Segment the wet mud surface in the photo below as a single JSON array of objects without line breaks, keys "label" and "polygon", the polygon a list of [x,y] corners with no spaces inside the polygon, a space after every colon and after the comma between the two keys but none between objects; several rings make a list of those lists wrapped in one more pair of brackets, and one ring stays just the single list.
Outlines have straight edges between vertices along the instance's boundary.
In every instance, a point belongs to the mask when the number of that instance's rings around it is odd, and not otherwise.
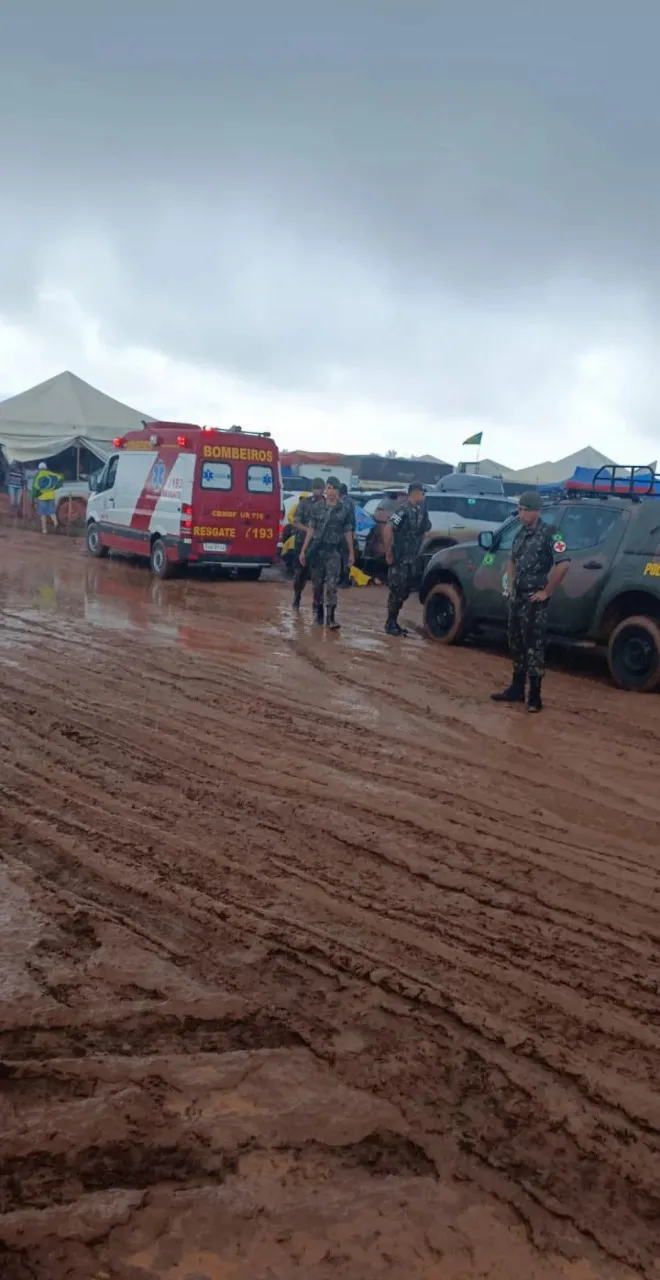
[{"label": "wet mud surface", "polygon": [[[403,643],[383,636],[383,590],[343,592],[339,636],[313,629],[308,599],[299,620],[289,615],[290,586],[281,580],[154,583],[139,566],[88,560],[76,541],[1,531],[0,536],[0,1276],[5,1280],[588,1280],[660,1278],[660,818],[658,698],[620,694],[596,667],[553,666],[542,718],[489,704],[488,696],[508,675],[502,654],[431,647],[415,632]],[[404,613],[414,629],[421,619],[413,600]]]}]

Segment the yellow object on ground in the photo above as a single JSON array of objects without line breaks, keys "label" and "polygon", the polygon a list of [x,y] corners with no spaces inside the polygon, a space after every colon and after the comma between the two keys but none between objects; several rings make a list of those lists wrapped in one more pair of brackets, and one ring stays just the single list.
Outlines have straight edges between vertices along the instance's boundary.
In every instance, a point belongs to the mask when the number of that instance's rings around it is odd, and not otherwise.
[{"label": "yellow object on ground", "polygon": [[369,585],[371,578],[361,570],[355,566],[352,566],[350,570],[350,577],[355,584],[356,585],[362,587]]}]

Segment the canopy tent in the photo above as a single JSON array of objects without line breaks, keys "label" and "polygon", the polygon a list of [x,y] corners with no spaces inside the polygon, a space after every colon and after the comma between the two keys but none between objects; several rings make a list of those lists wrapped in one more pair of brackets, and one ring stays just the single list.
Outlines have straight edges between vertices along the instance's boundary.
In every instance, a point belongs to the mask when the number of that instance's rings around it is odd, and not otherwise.
[{"label": "canopy tent", "polygon": [[103,461],[111,450],[113,439],[129,430],[140,430],[144,421],[153,421],[151,417],[125,405],[99,391],[75,375],[67,371],[56,376],[0,403],[0,444],[8,461],[28,462],[49,459],[76,445],[84,446]]}]

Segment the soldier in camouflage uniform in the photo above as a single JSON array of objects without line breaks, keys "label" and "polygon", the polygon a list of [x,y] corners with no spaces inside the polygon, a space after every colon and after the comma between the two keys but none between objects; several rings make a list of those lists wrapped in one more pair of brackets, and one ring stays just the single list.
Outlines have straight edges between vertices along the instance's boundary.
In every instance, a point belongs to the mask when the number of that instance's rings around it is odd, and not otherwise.
[{"label": "soldier in camouflage uniform", "polygon": [[[350,497],[346,483],[341,483],[339,492],[340,494],[340,499],[346,508],[350,519],[350,526],[353,536],[353,545],[355,542],[355,530],[356,526],[355,505],[353,499]],[[342,546],[342,566],[339,586],[343,588],[348,588],[352,586],[352,582],[347,560],[347,550],[346,546]]]},{"label": "soldier in camouflage uniform", "polygon": [[407,500],[392,516],[384,531],[387,562],[389,566],[388,581],[389,590],[388,603],[388,615],[385,627],[386,633],[393,636],[403,636],[408,633],[398,624],[398,616],[413,587],[417,570],[419,556],[424,536],[432,528],[426,507],[423,485],[413,482],[409,487]]},{"label": "soldier in camouflage uniform", "polygon": [[525,701],[527,680],[530,684],[527,702],[529,712],[542,711],[541,687],[545,666],[548,600],[569,569],[570,560],[563,545],[552,528],[541,520],[541,499],[539,493],[527,492],[522,495],[519,502],[521,527],[514,540],[508,565],[506,591],[510,599],[508,633],[509,646],[513,664],[513,677],[511,685],[501,693],[492,694],[494,702],[521,703]]},{"label": "soldier in camouflage uniform", "polygon": [[310,575],[309,567],[300,563],[300,556],[305,540],[306,533],[312,522],[312,515],[318,509],[325,510],[325,482],[320,478],[314,478],[312,482],[312,493],[300,500],[297,507],[293,524],[296,530],[295,550],[296,556],[296,567],[294,575],[294,590],[292,606],[294,610],[299,610],[304,589]]},{"label": "soldier in camouflage uniform", "polygon": [[340,500],[338,480],[332,475],[327,481],[325,509],[321,509],[317,506],[312,513],[300,558],[301,566],[309,565],[314,591],[314,608],[317,623],[334,630],[340,626],[336,619],[337,589],[341,573],[342,547],[346,546],[348,567],[354,564],[353,541],[350,517],[346,507]]}]

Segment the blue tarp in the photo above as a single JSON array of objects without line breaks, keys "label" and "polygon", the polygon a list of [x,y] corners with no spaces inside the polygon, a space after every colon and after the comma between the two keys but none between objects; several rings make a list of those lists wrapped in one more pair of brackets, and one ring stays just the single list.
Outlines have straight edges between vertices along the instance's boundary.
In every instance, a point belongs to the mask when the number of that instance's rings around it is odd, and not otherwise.
[{"label": "blue tarp", "polygon": [[[598,476],[597,489],[605,488],[609,489],[612,479],[612,471],[608,468],[598,469],[582,467],[577,467],[573,475],[568,479],[558,483],[538,485],[539,493],[546,494],[560,492],[570,483],[591,487]],[[648,496],[660,497],[660,482],[656,481],[649,493],[649,484],[653,473],[649,467],[648,471],[642,470],[635,477],[633,491],[641,497]],[[623,475],[616,477],[614,493],[630,494],[630,480]]]},{"label": "blue tarp", "polygon": [[364,509],[356,504],[354,508],[355,514],[356,532],[360,534],[366,534],[373,528],[376,522]]}]

